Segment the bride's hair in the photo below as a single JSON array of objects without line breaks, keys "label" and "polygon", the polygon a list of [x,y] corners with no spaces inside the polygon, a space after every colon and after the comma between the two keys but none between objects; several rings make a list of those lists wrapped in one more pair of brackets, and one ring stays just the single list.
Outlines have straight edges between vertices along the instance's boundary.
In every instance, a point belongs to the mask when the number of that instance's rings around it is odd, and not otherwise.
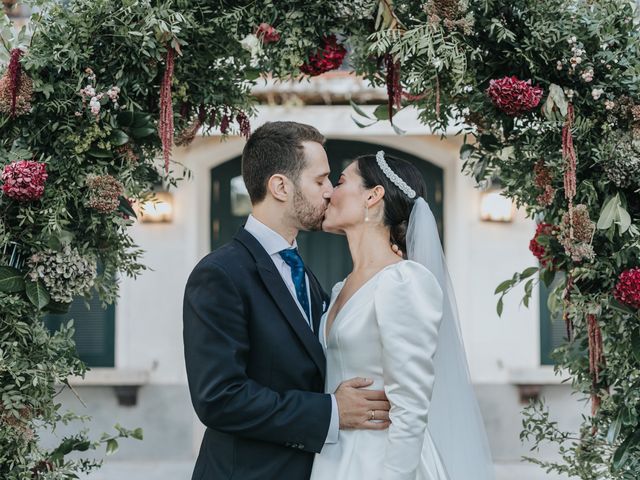
[{"label": "bride's hair", "polygon": [[380,185],[385,188],[384,200],[384,224],[390,228],[390,236],[391,242],[397,245],[406,253],[406,236],[409,219],[414,201],[420,197],[426,198],[426,186],[423,178],[417,167],[410,162],[389,155],[385,153],[384,157],[391,170],[416,192],[416,197],[411,199],[387,177],[378,164],[375,155],[363,155],[355,159],[358,171],[363,180],[363,184],[366,189],[370,189]]}]

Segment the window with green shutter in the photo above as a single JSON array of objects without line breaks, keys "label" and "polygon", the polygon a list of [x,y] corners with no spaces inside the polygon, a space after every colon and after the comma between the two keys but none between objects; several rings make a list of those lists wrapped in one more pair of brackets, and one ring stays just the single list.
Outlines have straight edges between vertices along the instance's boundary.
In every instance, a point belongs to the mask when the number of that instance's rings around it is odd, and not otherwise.
[{"label": "window with green shutter", "polygon": [[88,308],[83,297],[76,298],[70,307],[68,313],[60,315],[50,314],[44,317],[45,324],[52,331],[58,330],[62,324],[66,324],[73,318],[75,331],[74,338],[78,355],[82,361],[91,367],[115,367],[115,305],[111,304],[104,310],[95,291]]},{"label": "window with green shutter", "polygon": [[555,363],[550,356],[552,351],[566,341],[566,331],[565,324],[562,318],[557,318],[551,315],[547,302],[550,290],[552,286],[547,288],[542,280],[539,285],[540,317],[540,357],[542,365],[554,365]]}]

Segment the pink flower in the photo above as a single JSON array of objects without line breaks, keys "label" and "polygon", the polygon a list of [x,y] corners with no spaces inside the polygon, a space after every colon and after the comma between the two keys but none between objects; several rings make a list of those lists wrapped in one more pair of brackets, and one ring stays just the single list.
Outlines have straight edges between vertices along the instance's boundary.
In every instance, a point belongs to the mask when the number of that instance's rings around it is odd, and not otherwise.
[{"label": "pink flower", "polygon": [[14,162],[5,166],[2,173],[2,179],[3,183],[2,190],[9,197],[19,201],[31,201],[39,199],[43,195],[45,182],[48,176],[46,172],[46,164],[34,161],[22,160],[24,161]]},{"label": "pink flower", "polygon": [[323,37],[323,44],[315,53],[310,55],[308,61],[303,64],[299,69],[304,73],[313,76],[319,75],[328,71],[336,69],[340,67],[346,54],[346,49],[338,43],[335,35]]},{"label": "pink flower", "polygon": [[527,81],[519,80],[516,76],[491,80],[490,85],[486,92],[489,96],[496,107],[508,115],[513,116],[524,113],[538,106],[542,97],[543,91],[542,87],[532,86],[530,80]]},{"label": "pink flower", "polygon": [[260,38],[263,44],[275,43],[280,40],[280,35],[275,28],[267,23],[261,23],[257,28],[255,34],[258,38]]},{"label": "pink flower", "polygon": [[623,271],[619,276],[618,281],[614,289],[614,297],[620,302],[630,306],[633,308],[640,309],[640,266]]}]

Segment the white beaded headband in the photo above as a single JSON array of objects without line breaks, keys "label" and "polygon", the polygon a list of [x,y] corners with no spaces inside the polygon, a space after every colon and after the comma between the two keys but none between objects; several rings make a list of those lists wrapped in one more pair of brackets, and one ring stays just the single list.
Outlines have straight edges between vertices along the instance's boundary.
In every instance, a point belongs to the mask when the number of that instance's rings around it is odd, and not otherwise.
[{"label": "white beaded headband", "polygon": [[412,200],[416,197],[416,192],[391,169],[386,161],[384,157],[384,151],[377,151],[376,158],[377,162],[380,168],[387,178]]}]

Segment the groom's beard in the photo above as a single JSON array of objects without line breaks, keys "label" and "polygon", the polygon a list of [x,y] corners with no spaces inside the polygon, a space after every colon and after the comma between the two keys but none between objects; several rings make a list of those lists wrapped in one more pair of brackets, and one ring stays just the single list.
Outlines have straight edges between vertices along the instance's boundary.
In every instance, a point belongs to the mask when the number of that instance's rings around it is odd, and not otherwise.
[{"label": "groom's beard", "polygon": [[326,209],[326,203],[316,207],[308,201],[300,190],[296,189],[294,195],[294,200],[293,205],[294,209],[294,213],[302,230],[309,231],[318,231],[322,229],[322,225]]}]

